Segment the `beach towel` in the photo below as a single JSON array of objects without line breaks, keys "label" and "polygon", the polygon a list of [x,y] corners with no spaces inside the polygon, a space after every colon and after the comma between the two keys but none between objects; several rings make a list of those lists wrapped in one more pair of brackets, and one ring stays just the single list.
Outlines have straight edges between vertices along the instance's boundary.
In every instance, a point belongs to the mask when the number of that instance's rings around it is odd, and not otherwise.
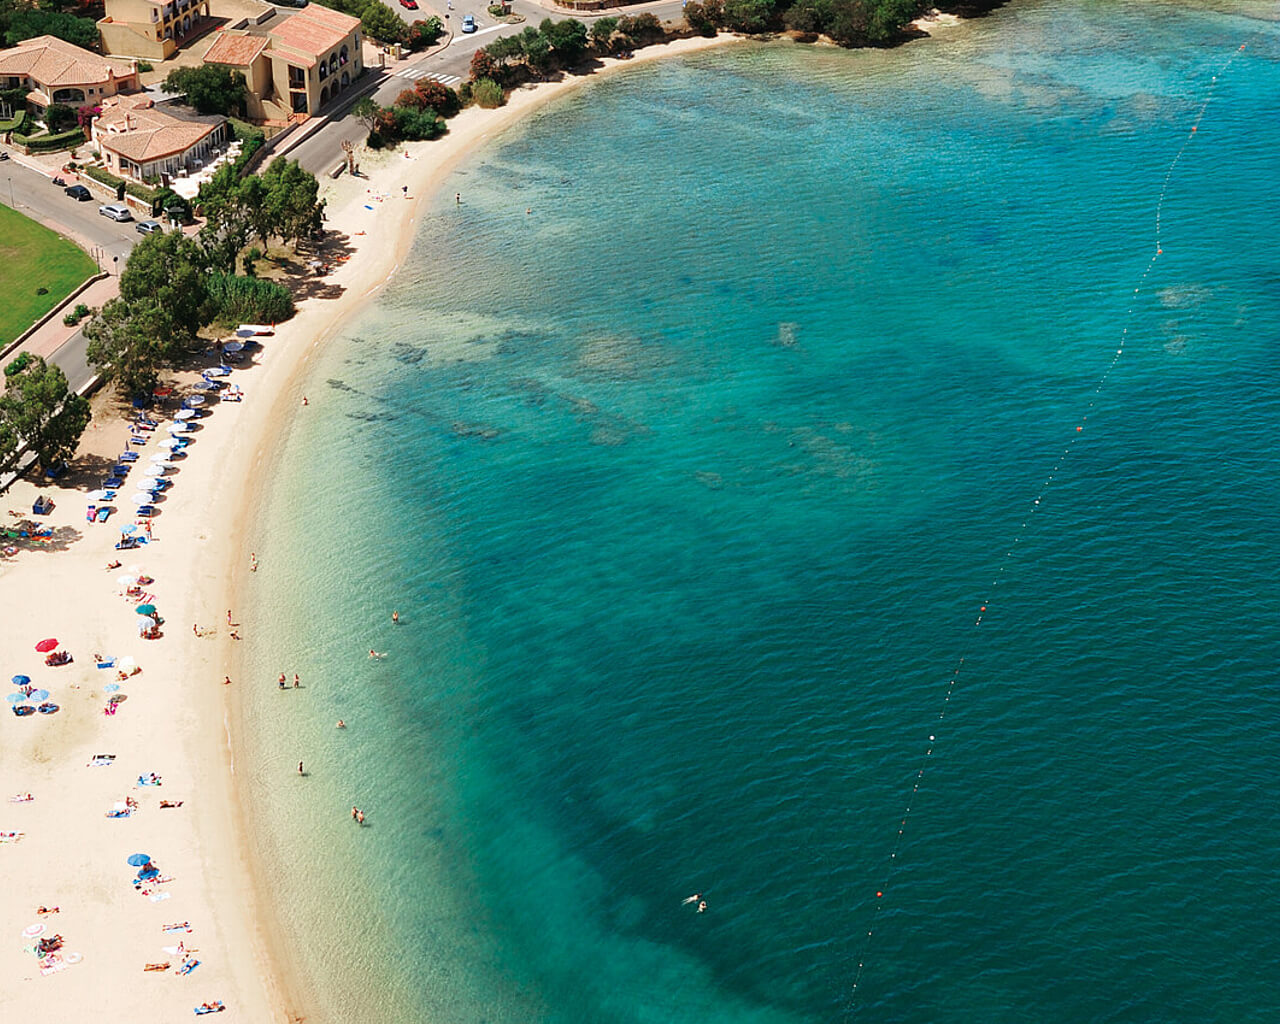
[{"label": "beach towel", "polygon": [[175,973],[179,975],[186,975],[191,973],[195,968],[199,966],[201,962],[198,960],[185,960]]},{"label": "beach towel", "polygon": [[154,893],[149,896],[150,901],[154,903],[169,899],[172,895],[170,892],[163,892],[161,893]]},{"label": "beach towel", "polygon": [[114,761],[117,755],[111,754],[98,754],[93,756],[88,765],[92,767],[105,766],[110,766]]},{"label": "beach towel", "polygon": [[115,667],[116,663],[116,657],[109,657],[100,661],[95,665],[99,669],[107,669]]},{"label": "beach towel", "polygon": [[221,1012],[226,1008],[221,1000],[218,1000],[213,1003],[194,1008],[193,1012],[197,1015],[203,1015],[211,1013]]},{"label": "beach towel", "polygon": [[41,963],[40,973],[47,976],[65,969],[68,965],[62,958],[55,955],[46,957]]},{"label": "beach towel", "polygon": [[181,922],[163,926],[162,930],[166,932],[173,932],[180,931],[191,932],[192,928],[188,922]]},{"label": "beach towel", "polygon": [[0,833],[0,843],[16,843],[22,839],[26,833],[14,831],[5,831]]}]

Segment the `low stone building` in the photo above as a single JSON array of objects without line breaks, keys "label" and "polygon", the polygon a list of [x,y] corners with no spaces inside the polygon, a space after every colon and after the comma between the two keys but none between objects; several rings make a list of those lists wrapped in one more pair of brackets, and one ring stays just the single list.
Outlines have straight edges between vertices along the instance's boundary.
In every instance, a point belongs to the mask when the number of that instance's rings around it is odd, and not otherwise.
[{"label": "low stone building", "polygon": [[254,121],[284,121],[312,115],[347,89],[363,71],[361,27],[357,18],[314,4],[286,17],[273,19],[267,26],[250,29],[232,29],[220,32],[204,56],[205,64],[223,64],[244,74],[248,91],[247,114]]},{"label": "low stone building", "polygon": [[122,54],[159,62],[172,57],[186,40],[197,35],[211,24],[209,0],[105,0],[105,17],[97,22],[104,53]]},{"label": "low stone building", "polygon": [[220,115],[202,115],[191,109],[173,104],[154,105],[149,97],[138,95],[112,99],[102,105],[102,113],[92,121],[91,143],[99,152],[107,169],[118,176],[144,182],[168,183],[168,179],[198,170],[229,143],[230,131],[227,119]]},{"label": "low stone building", "polygon": [[50,105],[56,103],[76,107],[101,104],[106,98],[122,93],[137,91],[141,88],[136,62],[98,55],[55,37],[46,35],[27,40],[17,46],[0,51],[0,88],[11,89],[24,87],[29,90],[26,97],[28,107],[37,115],[42,115]]}]

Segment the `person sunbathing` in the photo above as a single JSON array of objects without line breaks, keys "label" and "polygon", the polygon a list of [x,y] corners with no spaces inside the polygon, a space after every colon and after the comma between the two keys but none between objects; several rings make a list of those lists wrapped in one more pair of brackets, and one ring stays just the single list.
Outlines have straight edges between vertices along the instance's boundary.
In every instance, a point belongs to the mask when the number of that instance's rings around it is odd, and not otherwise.
[{"label": "person sunbathing", "polygon": [[162,800],[160,803],[160,808],[175,808],[183,806],[183,801]]},{"label": "person sunbathing", "polygon": [[55,906],[51,908],[43,905],[37,908],[36,913],[39,915],[46,915],[60,912],[60,906]]}]

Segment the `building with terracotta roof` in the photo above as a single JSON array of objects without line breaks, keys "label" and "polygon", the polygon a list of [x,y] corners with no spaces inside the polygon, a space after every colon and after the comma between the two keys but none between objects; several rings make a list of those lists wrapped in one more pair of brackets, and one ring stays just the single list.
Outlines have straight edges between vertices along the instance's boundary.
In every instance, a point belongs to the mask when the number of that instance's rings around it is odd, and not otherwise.
[{"label": "building with terracotta roof", "polygon": [[220,32],[204,56],[204,63],[223,64],[244,73],[248,92],[247,115],[256,121],[285,120],[315,113],[349,87],[363,71],[360,19],[314,4],[294,13],[271,19],[267,26],[250,29],[231,29]]},{"label": "building with terracotta roof", "polygon": [[209,0],[105,0],[105,17],[97,22],[104,53],[123,54],[155,61],[168,59],[176,53],[183,42],[198,35],[211,24]]},{"label": "building with terracotta roof", "polygon": [[102,105],[102,113],[92,121],[91,140],[109,170],[118,176],[141,181],[162,181],[198,169],[228,142],[230,133],[227,119],[220,115],[202,115],[188,108],[172,104],[156,105],[145,95],[112,98]]},{"label": "building with terracotta roof", "polygon": [[122,93],[141,89],[136,62],[98,55],[55,37],[46,35],[29,39],[14,47],[0,51],[0,88],[11,89],[24,87],[29,90],[25,99],[36,114],[41,114],[53,103],[78,106],[101,103],[104,99]]}]

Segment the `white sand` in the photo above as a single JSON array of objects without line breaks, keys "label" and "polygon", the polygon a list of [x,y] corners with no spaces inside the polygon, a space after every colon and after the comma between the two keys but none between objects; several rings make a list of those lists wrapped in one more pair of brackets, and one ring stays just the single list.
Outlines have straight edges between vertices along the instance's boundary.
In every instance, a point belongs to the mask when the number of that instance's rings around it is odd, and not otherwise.
[{"label": "white sand", "polygon": [[[236,679],[237,645],[230,637],[226,614],[249,568],[240,528],[270,446],[288,417],[302,413],[297,382],[312,349],[386,282],[409,250],[415,226],[414,212],[461,159],[521,117],[588,78],[572,77],[517,92],[504,109],[463,111],[445,139],[359,157],[366,177],[327,184],[330,228],[348,234],[357,253],[328,278],[341,297],[309,300],[235,379],[247,394],[243,404],[213,403],[155,521],[153,544],[117,554],[124,567],[108,571],[121,524],[131,521],[130,495],[165,428],[144,448],[108,524],[87,524],[83,494],[66,486],[41,488],[59,504],[43,522],[58,534],[48,549],[20,540],[15,555],[0,557],[3,628],[0,632],[0,692],[13,692],[9,676],[25,672],[62,707],[58,714],[18,718],[0,707],[0,830],[25,833],[20,842],[0,842],[0,868],[8,883],[0,899],[0,1019],[141,1024],[191,1018],[193,1006],[220,998],[229,1008],[217,1021],[291,1021],[289,985],[272,956],[271,911],[255,894],[281,866],[248,864],[244,831],[254,826],[252,810],[238,803],[228,709],[240,686],[271,683]],[[127,448],[127,430],[110,396],[99,396],[76,466],[99,466]],[[156,581],[146,588],[166,620],[163,639],[139,640],[133,609],[115,579],[135,564]],[[43,977],[22,929],[38,922],[65,938],[64,953],[80,953],[81,961]],[[111,718],[102,713],[115,673],[94,668],[93,653],[135,657],[144,671],[119,685],[128,698]],[[148,853],[168,880],[156,888],[170,897],[154,903],[134,890],[127,856]],[[690,39],[641,51],[629,62],[607,61],[607,71],[730,41]],[[70,666],[48,668],[32,646],[44,637],[57,637],[76,658]],[[3,508],[29,511],[37,488],[24,480],[9,490]],[[181,940],[201,963],[188,977],[174,975],[182,957],[164,952]],[[104,813],[130,795],[141,805],[128,819],[108,819]],[[163,776],[161,787],[134,787],[138,776],[149,771]],[[117,755],[111,767],[86,766],[98,751]],[[192,932],[165,933],[161,926],[186,920]],[[62,907],[43,919],[34,911],[39,904]],[[167,962],[168,972],[144,972],[144,964]],[[391,197],[364,210],[369,192]],[[174,383],[184,392],[196,378],[189,373]],[[28,791],[35,800],[11,804],[9,797]],[[180,808],[160,809],[160,799],[184,801]],[[194,622],[211,634],[193,637]]]}]

